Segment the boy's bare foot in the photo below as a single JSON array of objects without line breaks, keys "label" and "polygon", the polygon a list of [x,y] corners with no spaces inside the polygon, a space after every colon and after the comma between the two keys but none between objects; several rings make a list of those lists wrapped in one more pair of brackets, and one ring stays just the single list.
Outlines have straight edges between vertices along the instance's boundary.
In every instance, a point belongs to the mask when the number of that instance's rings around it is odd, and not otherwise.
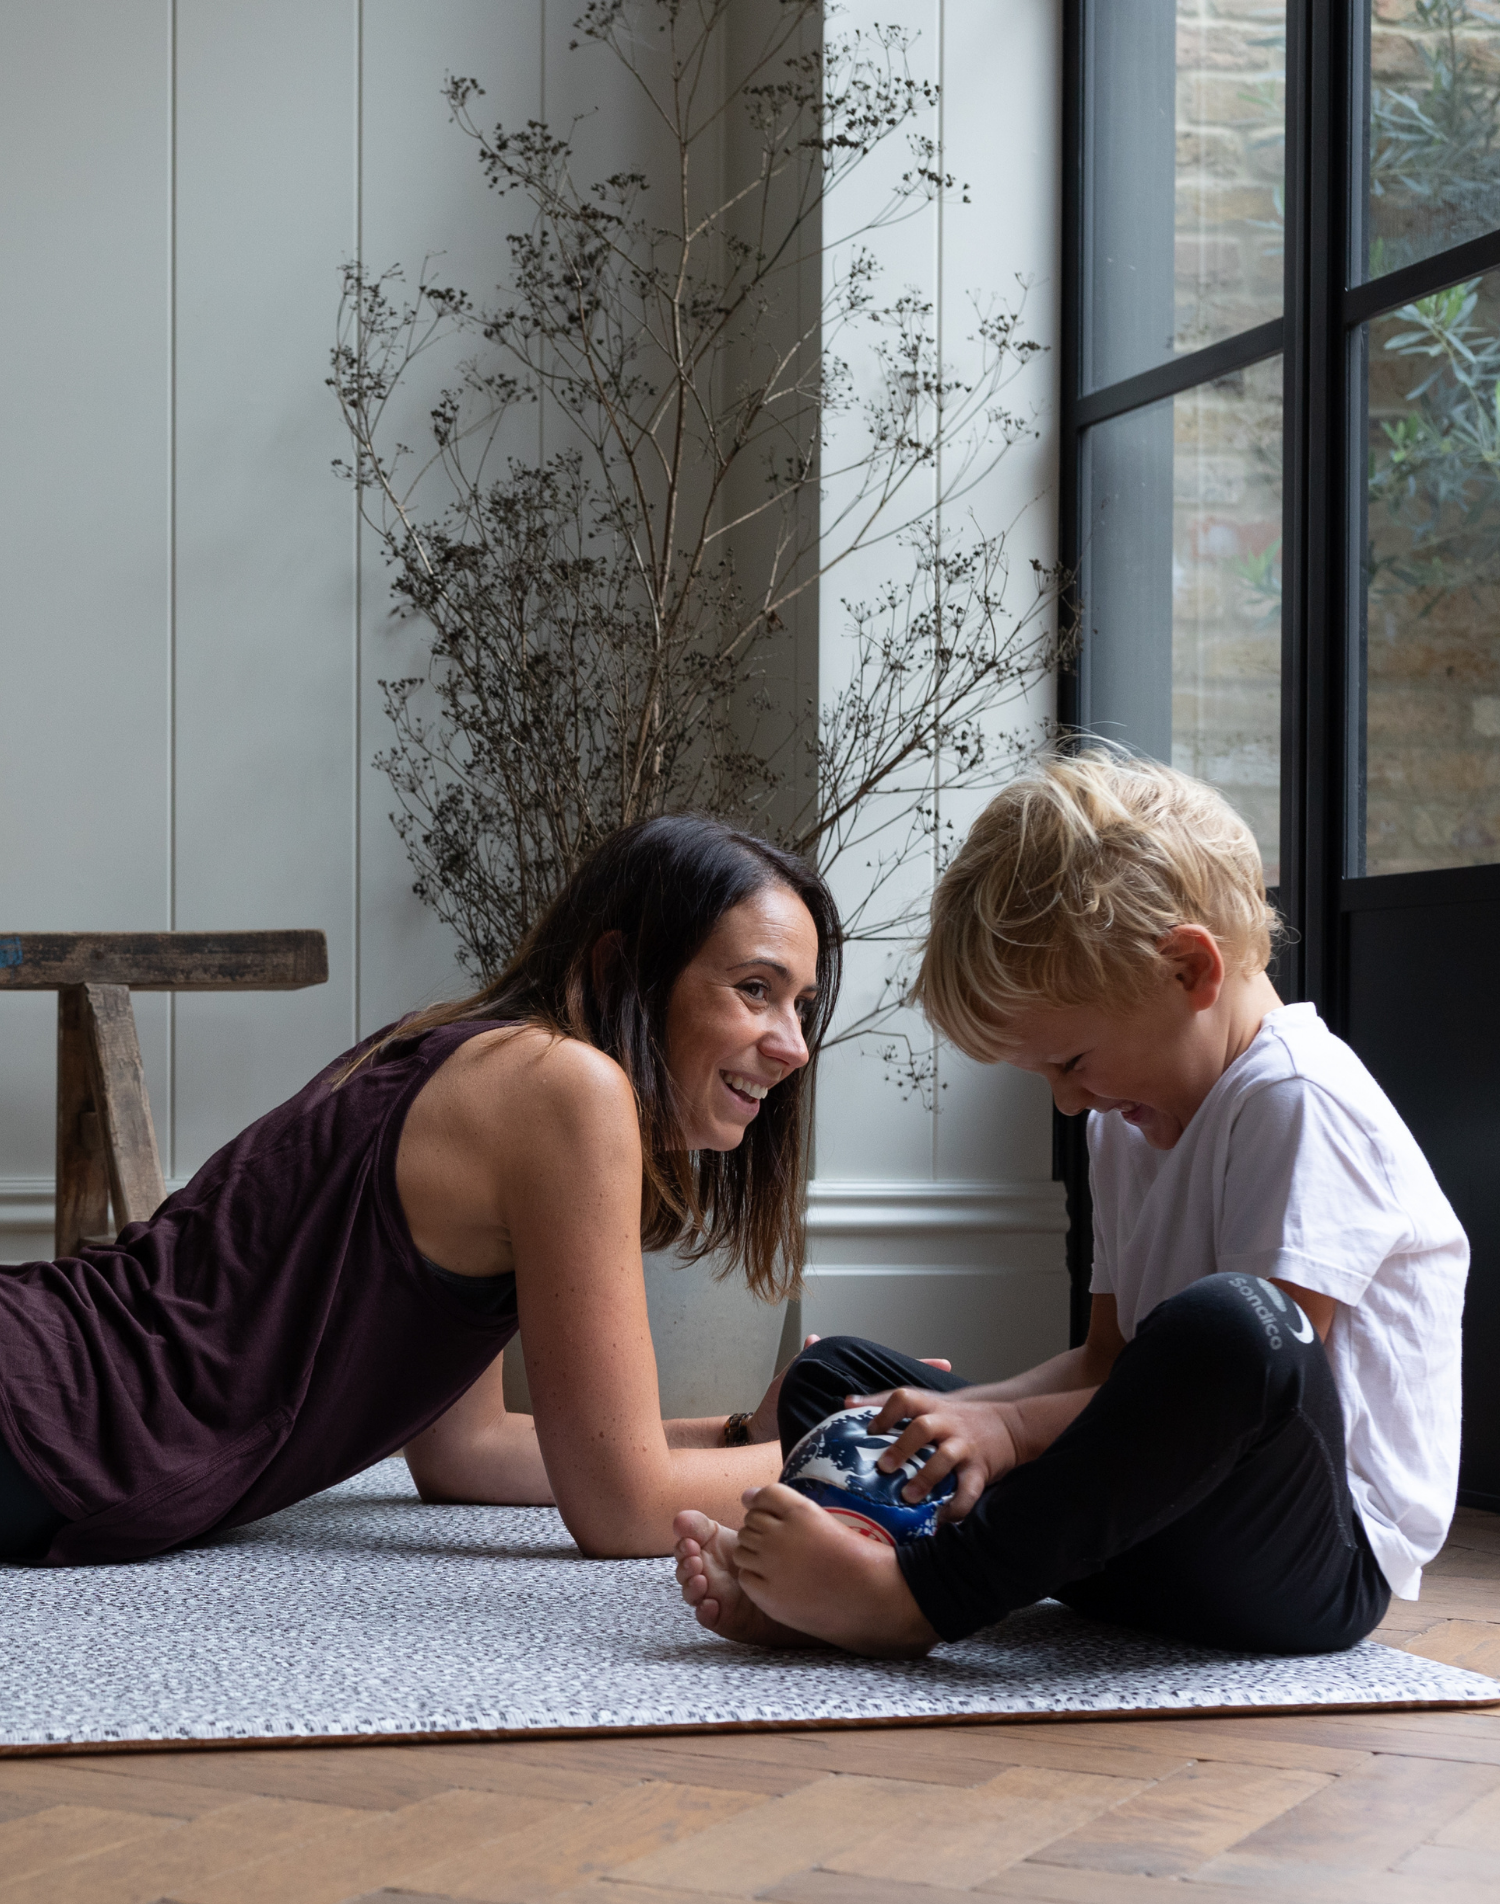
[{"label": "boy's bare foot", "polygon": [[886,1657],[920,1657],[940,1638],[922,1615],[901,1574],[894,1549],[851,1532],[813,1502],[784,1485],[774,1484],[745,1495],[749,1511],[733,1551],[737,1586],[767,1617],[858,1654]]},{"label": "boy's bare foot", "polygon": [[777,1648],[818,1644],[807,1634],[781,1624],[760,1609],[742,1589],[737,1579],[735,1560],[738,1535],[697,1510],[685,1510],[674,1518],[676,1576],[685,1602],[694,1609],[698,1622],[725,1639]]}]

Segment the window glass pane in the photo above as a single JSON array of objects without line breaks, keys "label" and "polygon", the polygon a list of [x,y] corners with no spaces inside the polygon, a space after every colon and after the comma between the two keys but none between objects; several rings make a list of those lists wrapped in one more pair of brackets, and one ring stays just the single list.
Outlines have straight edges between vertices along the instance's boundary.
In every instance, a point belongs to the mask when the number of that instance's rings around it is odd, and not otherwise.
[{"label": "window glass pane", "polygon": [[1500,861],[1500,277],[1500,271],[1434,295],[1371,323],[1360,343],[1367,376],[1367,524],[1362,678],[1355,682],[1363,726],[1352,873],[1392,873]]},{"label": "window glass pane", "polygon": [[1354,236],[1355,279],[1358,283],[1430,256],[1500,225],[1500,3],[1484,0],[1365,0],[1367,64],[1364,104],[1367,185],[1365,229]]},{"label": "window glass pane", "polygon": [[1085,68],[1086,152],[1084,276],[1088,297],[1083,356],[1083,386],[1098,388],[1274,318],[1282,310],[1285,6],[1247,0],[1095,0],[1086,9]]},{"label": "window glass pane", "polygon": [[1084,718],[1091,731],[1171,763],[1218,786],[1251,824],[1260,847],[1269,884],[1279,879],[1281,609],[1280,604],[1282,379],[1279,357],[1095,427],[1084,437],[1082,459],[1086,537],[1081,579],[1087,635],[1082,665]]}]

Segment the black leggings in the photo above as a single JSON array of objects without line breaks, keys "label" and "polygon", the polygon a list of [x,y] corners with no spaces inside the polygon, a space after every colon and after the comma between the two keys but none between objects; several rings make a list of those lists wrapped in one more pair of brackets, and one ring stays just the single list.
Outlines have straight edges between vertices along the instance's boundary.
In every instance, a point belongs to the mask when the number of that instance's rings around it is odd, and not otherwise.
[{"label": "black leggings", "polygon": [[[944,1639],[958,1639],[1042,1597],[1055,1596],[1085,1614],[1223,1648],[1291,1654],[1331,1652],[1357,1644],[1383,1617],[1391,1595],[1349,1496],[1339,1398],[1322,1344],[1283,1293],[1254,1277],[1216,1273],[1164,1302],[1149,1314],[1092,1401],[1046,1452],[989,1486],[966,1518],[897,1550],[904,1577],[926,1619]],[[790,1366],[781,1390],[779,1423],[784,1451],[853,1393],[875,1393],[900,1385],[950,1391],[969,1384],[858,1338],[833,1337],[811,1346]]]}]

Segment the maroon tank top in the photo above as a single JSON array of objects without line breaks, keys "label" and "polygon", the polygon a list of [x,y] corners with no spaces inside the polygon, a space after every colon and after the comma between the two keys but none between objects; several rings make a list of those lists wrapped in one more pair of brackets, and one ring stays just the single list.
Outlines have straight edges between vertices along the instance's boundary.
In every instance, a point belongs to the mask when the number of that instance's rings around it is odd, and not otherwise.
[{"label": "maroon tank top", "polygon": [[53,1263],[32,1262],[0,1273],[0,1431],[18,1461],[67,1521],[45,1555],[55,1565],[139,1558],[261,1517],[345,1478],[398,1449],[443,1413],[493,1361],[517,1327],[513,1276],[499,1302],[478,1306],[424,1263],[413,1242],[395,1188],[396,1151],[407,1111],[423,1084],[463,1041],[496,1027],[471,1020],[392,1042],[335,1090],[348,1055],[224,1147],[147,1222],[128,1225],[114,1244]]}]

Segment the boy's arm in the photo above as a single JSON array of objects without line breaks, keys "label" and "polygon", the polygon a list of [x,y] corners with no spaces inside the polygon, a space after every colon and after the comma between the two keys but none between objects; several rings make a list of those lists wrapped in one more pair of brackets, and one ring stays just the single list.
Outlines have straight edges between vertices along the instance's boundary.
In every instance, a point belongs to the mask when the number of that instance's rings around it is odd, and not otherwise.
[{"label": "boy's arm", "polygon": [[914,1390],[895,1390],[885,1407],[910,1420],[897,1441],[876,1460],[879,1471],[892,1474],[929,1444],[934,1449],[916,1476],[903,1488],[903,1498],[912,1503],[924,1498],[947,1474],[955,1475],[955,1494],[939,1509],[938,1520],[944,1522],[963,1518],[988,1486],[1015,1467],[1035,1459],[1059,1437],[1099,1391],[1090,1387],[964,1405],[968,1390],[940,1394]]},{"label": "boy's arm", "polygon": [[1019,1400],[1024,1397],[1064,1394],[1098,1387],[1105,1381],[1125,1343],[1118,1324],[1116,1298],[1111,1294],[1094,1294],[1091,1299],[1090,1325],[1085,1342],[1011,1378],[999,1382],[967,1387],[944,1397],[961,1405]]},{"label": "boy's arm", "polygon": [[[961,1390],[943,1399],[961,1405],[975,1401],[999,1402],[1015,1452],[1015,1466],[1033,1459],[1050,1446],[1091,1400],[1124,1344],[1118,1330],[1114,1296],[1095,1296],[1089,1340],[1083,1345],[1006,1382]],[[1301,1308],[1322,1341],[1326,1342],[1337,1306],[1336,1298],[1280,1279],[1270,1279]],[[1082,1380],[1053,1386],[1056,1377],[1080,1371]]]},{"label": "boy's arm", "polygon": [[1003,1382],[973,1386],[940,1394],[906,1386],[879,1396],[849,1397],[850,1402],[881,1402],[881,1412],[871,1427],[876,1433],[908,1422],[900,1438],[876,1465],[890,1473],[931,1442],[937,1449],[905,1491],[908,1499],[919,1498],[951,1471],[958,1470],[957,1492],[939,1516],[945,1520],[962,1518],[984,1487],[1014,1466],[1037,1457],[1081,1412],[1108,1375],[1123,1345],[1114,1295],[1095,1294],[1092,1299],[1090,1327],[1085,1343]]},{"label": "boy's arm", "polygon": [[1299,1304],[1319,1337],[1327,1342],[1338,1307],[1358,1304],[1380,1264],[1409,1237],[1412,1218],[1394,1193],[1380,1143],[1360,1115],[1336,1095],[1303,1077],[1281,1079],[1249,1094],[1236,1115],[1225,1162],[1216,1245],[1222,1266],[1262,1277]]},{"label": "boy's arm", "polygon": [[[1065,1394],[1100,1386],[1108,1376],[1125,1342],[1118,1325],[1116,1299],[1113,1295],[1092,1295],[1089,1333],[1084,1343],[1016,1376],[997,1383],[975,1385],[953,1393],[949,1399],[961,1404],[1019,1400],[1023,1398]],[[1325,1344],[1338,1305],[1336,1298],[1275,1277],[1271,1281],[1300,1306]]]},{"label": "boy's arm", "polygon": [[1009,1432],[1014,1452],[1014,1465],[1020,1465],[1035,1459],[1049,1447],[1077,1417],[1098,1392],[1096,1386],[1062,1393],[1040,1394],[1001,1404],[998,1410]]},{"label": "boy's arm", "polygon": [[1321,1340],[1325,1343],[1338,1305],[1337,1299],[1322,1292],[1313,1291],[1279,1278],[1271,1278],[1270,1280],[1301,1308]]},{"label": "boy's arm", "polygon": [[[1090,1329],[1085,1343],[1007,1381],[938,1394],[912,1388],[896,1389],[883,1396],[851,1397],[851,1401],[880,1401],[884,1406],[872,1428],[880,1432],[906,1420],[910,1425],[877,1465],[890,1473],[925,1446],[936,1442],[937,1451],[906,1490],[908,1498],[920,1498],[950,1471],[958,1470],[957,1493],[941,1512],[942,1520],[962,1518],[982,1490],[1012,1467],[1037,1458],[1077,1417],[1109,1374],[1123,1346],[1114,1295],[1095,1294],[1092,1299]],[[1272,1279],[1301,1308],[1322,1341],[1326,1341],[1337,1305],[1335,1298],[1279,1279]]]}]

